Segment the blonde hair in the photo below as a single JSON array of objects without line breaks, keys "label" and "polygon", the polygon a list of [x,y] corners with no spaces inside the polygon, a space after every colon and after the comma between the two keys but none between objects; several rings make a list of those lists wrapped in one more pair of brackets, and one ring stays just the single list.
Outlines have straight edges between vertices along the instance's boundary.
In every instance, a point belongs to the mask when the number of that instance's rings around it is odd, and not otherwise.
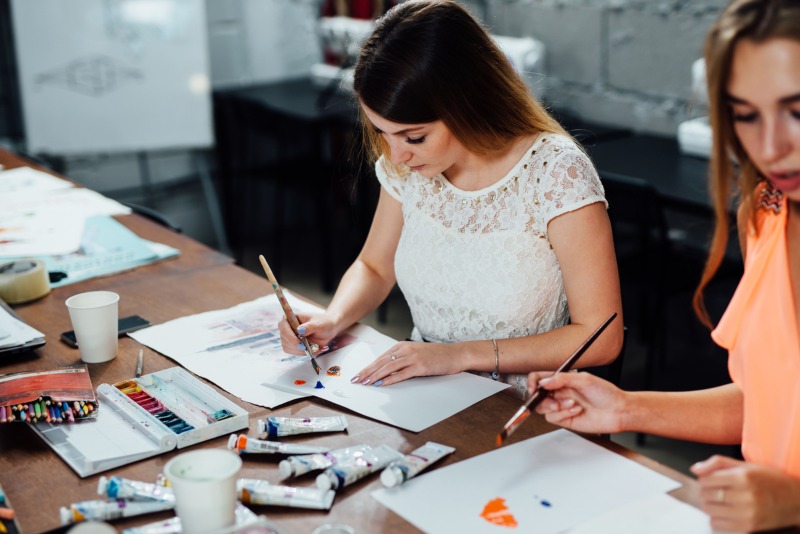
[{"label": "blonde hair", "polygon": [[[441,120],[464,147],[475,154],[484,155],[499,151],[516,138],[540,131],[569,135],[531,94],[524,82],[484,28],[461,5],[449,0],[414,0],[397,5],[378,20],[374,31],[362,46],[354,74],[354,88],[360,102],[385,119],[402,124],[418,124]],[[389,153],[388,145],[361,111],[361,124],[366,148],[374,159]]]},{"label": "blonde hair", "polygon": [[[710,122],[713,134],[709,168],[709,186],[715,213],[715,228],[707,261],[699,284],[694,295],[693,304],[696,314],[707,327],[713,327],[703,297],[703,292],[721,265],[728,243],[730,228],[730,209],[733,197],[736,192],[740,193],[739,204],[745,216],[740,219],[755,222],[754,192],[759,182],[763,179],[736,136],[731,113],[726,97],[734,52],[737,44],[744,40],[762,42],[774,38],[786,38],[800,41],[800,0],[733,0],[724,10],[707,35],[704,53],[709,101]],[[739,163],[737,167],[732,159]]]}]

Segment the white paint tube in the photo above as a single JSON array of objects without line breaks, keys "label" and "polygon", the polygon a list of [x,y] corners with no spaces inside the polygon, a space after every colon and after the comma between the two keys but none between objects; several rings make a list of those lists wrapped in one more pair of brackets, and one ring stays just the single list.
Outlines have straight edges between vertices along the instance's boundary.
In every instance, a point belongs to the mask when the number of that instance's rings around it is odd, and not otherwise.
[{"label": "white paint tube", "polygon": [[279,470],[283,478],[302,475],[311,471],[324,469],[340,462],[349,460],[371,449],[369,445],[358,445],[350,447],[338,449],[323,453],[295,456],[291,456],[283,460],[279,464]]},{"label": "white paint tube", "polygon": [[346,462],[340,462],[326,469],[316,479],[317,486],[321,489],[332,489],[336,490],[351,484],[360,479],[387,466],[390,462],[401,459],[403,455],[394,449],[384,444],[363,453]]},{"label": "white paint tube", "polygon": [[109,500],[93,500],[80,502],[73,504],[69,507],[60,507],[60,517],[63,525],[89,520],[111,520],[125,517],[129,517],[172,509],[175,505],[174,500],[168,501],[135,501],[123,499]]},{"label": "white paint tube", "polygon": [[400,485],[420,472],[432,464],[455,451],[454,447],[439,444],[432,442],[427,443],[401,459],[393,462],[381,473],[380,479],[384,486],[389,488]]},{"label": "white paint tube", "polygon": [[98,482],[98,494],[112,499],[123,498],[141,501],[164,501],[166,500],[174,502],[174,496],[172,488],[150,483],[128,479],[117,476],[112,476],[108,478],[101,476]]},{"label": "white paint tube", "polygon": [[341,415],[339,416],[304,418],[268,417],[266,420],[260,419],[256,422],[259,433],[267,433],[267,437],[271,438],[308,433],[342,431],[346,429],[348,424],[345,416]]},{"label": "white paint tube", "polygon": [[322,453],[330,451],[330,448],[309,445],[277,442],[261,440],[249,437],[244,434],[240,435],[233,434],[229,437],[228,448],[239,453],[285,454],[290,455]]},{"label": "white paint tube", "polygon": [[251,479],[237,479],[237,494],[243,504],[267,505],[275,505],[302,508],[329,510],[335,497],[335,492],[331,490],[322,490],[318,488],[300,487],[294,487],[279,485],[274,485],[265,480]]}]

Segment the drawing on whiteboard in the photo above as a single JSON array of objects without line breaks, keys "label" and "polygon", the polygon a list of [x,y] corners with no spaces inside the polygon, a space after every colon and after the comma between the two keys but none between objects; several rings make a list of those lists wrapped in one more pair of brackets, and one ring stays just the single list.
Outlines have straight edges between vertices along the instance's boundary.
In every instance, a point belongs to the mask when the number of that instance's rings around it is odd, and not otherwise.
[{"label": "drawing on whiteboard", "polygon": [[108,56],[102,55],[95,55],[76,59],[70,62],[65,66],[34,75],[34,83],[37,89],[44,85],[56,85],[64,87],[71,91],[95,97],[101,97],[131,82],[144,82],[144,74],[142,70],[128,67]]},{"label": "drawing on whiteboard", "polygon": [[516,528],[518,524],[514,516],[507,507],[503,498],[497,497],[486,504],[483,510],[480,514],[482,518],[491,523],[500,526],[512,528]]}]

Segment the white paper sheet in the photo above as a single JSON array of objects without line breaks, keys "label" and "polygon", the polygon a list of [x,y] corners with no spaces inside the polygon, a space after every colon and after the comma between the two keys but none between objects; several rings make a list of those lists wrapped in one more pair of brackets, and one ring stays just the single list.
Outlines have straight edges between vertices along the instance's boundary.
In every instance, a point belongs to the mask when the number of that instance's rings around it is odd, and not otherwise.
[{"label": "white paper sheet", "polygon": [[[189,370],[215,383],[222,388],[245,401],[271,408],[307,395],[300,393],[292,393],[262,386],[266,382],[271,383],[278,377],[295,368],[305,368],[312,370],[308,357],[288,355],[282,351],[277,324],[284,315],[276,296],[270,295],[226,309],[207,312],[174,320],[129,334],[139,342],[173,359]],[[393,344],[393,340],[365,326],[350,330],[338,339],[338,347],[344,347],[358,339],[380,350]],[[296,312],[312,312],[321,310],[284,291],[288,301]]]},{"label": "white paper sheet", "polygon": [[711,529],[709,517],[702,511],[665,494],[659,494],[631,502],[600,515],[566,532],[570,534],[684,534],[733,534]]},{"label": "white paper sheet", "polygon": [[295,391],[325,399],[377,420],[415,432],[423,430],[508,387],[505,383],[498,382],[469,373],[461,373],[447,376],[419,377],[388,386],[375,386],[350,383],[350,378],[373,361],[382,351],[375,354],[367,344],[357,343],[329,355],[323,355],[316,359],[323,370],[318,377],[310,367],[306,366],[291,369],[275,379],[274,385],[290,391]]},{"label": "white paper sheet", "polygon": [[477,534],[503,532],[516,524],[518,532],[557,533],[573,527],[609,510],[644,497],[667,492],[680,487],[678,483],[568,431],[562,429],[489,452],[455,464],[420,475],[400,487],[372,492],[374,498],[425,532],[434,533],[468,532]]},{"label": "white paper sheet", "polygon": [[28,167],[21,167],[0,172],[0,197],[7,198],[7,195],[17,195],[26,194],[39,195],[57,189],[62,189],[74,187],[72,183],[44,172]]}]

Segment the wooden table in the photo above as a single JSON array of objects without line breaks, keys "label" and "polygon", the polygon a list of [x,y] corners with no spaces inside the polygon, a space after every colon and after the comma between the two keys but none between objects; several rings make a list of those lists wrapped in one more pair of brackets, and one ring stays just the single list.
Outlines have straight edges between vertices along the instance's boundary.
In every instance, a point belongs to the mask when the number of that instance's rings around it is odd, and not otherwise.
[{"label": "wooden table", "polygon": [[[178,247],[183,252],[179,258],[143,267],[116,276],[94,279],[56,289],[41,300],[14,309],[26,322],[46,334],[47,344],[36,351],[7,358],[0,363],[0,373],[80,364],[79,352],[58,341],[60,332],[71,328],[64,302],[69,295],[89,290],[106,289],[120,293],[120,315],[139,314],[156,324],[190,314],[229,307],[261,296],[270,290],[265,279],[242,269],[187,238],[130,216],[120,219],[143,236]],[[334,448],[363,443],[373,445],[386,444],[406,453],[430,440],[455,446],[457,451],[442,461],[439,467],[457,462],[494,449],[495,436],[503,423],[518,409],[519,401],[505,394],[497,394],[420,433],[408,432],[368,419],[318,399],[297,401],[273,410],[246,403],[225,392],[221,393],[249,412],[250,434],[256,434],[256,420],[271,415],[311,417],[346,413],[350,425],[347,432],[313,436],[314,442]],[[22,532],[35,533],[59,527],[59,508],[83,500],[96,499],[99,474],[82,479],[24,424],[0,424],[0,481],[15,508]],[[325,523],[340,522],[353,526],[359,533],[416,531],[412,525],[370,497],[370,492],[381,487],[378,477],[372,477],[339,491],[331,511],[313,511],[274,507],[252,507],[256,513],[266,515],[287,532],[308,532]],[[118,357],[107,363],[89,365],[93,384],[112,383],[132,377],[140,344],[130,338],[122,338]],[[692,479],[610,442],[592,438],[604,446],[679,481],[684,486],[673,493],[678,499],[697,505],[697,484]],[[154,481],[168,460],[186,449],[181,449],[105,472],[141,481]],[[247,456],[240,476],[280,481],[276,459]],[[554,429],[538,416],[533,416],[512,436],[513,443]],[[144,373],[148,373],[174,366],[173,361],[146,348]],[[170,511],[113,522],[117,529],[144,524],[174,516]],[[192,447],[225,448],[227,435]],[[313,478],[301,478],[297,485],[313,485]]]}]

